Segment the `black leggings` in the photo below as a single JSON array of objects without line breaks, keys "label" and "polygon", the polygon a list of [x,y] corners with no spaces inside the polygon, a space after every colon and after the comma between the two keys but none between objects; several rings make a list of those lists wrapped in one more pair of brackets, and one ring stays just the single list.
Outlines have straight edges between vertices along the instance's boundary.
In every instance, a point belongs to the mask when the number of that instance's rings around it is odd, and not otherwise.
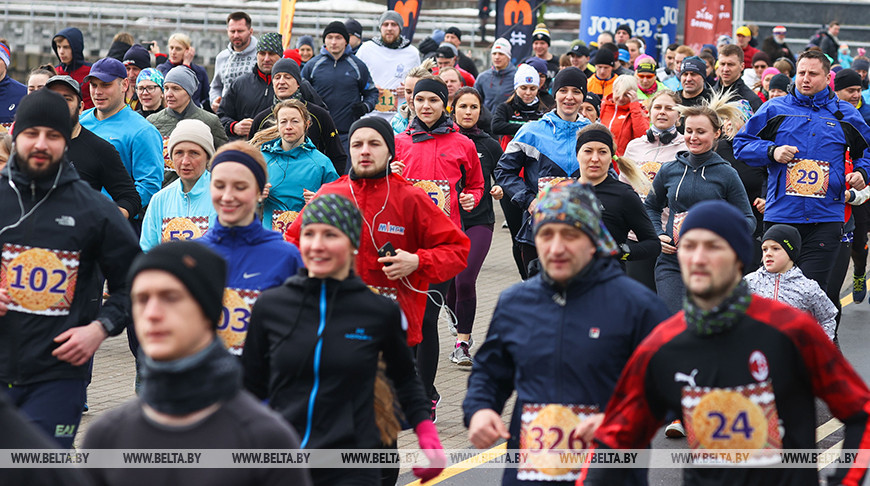
[{"label": "black leggings", "polygon": [[481,269],[490,248],[493,234],[493,225],[476,225],[465,229],[465,233],[471,241],[471,247],[468,258],[468,263],[466,269],[456,276],[451,283],[447,298],[448,306],[455,313],[457,325],[457,332],[461,334],[471,334],[473,327],[477,305],[476,282]]},{"label": "black leggings", "polygon": [[851,249],[851,257],[854,267],[854,275],[859,276],[865,274],[868,254],[867,238],[868,230],[870,230],[870,203],[866,203],[862,205],[853,207],[853,217],[855,225],[854,233],[854,237]]},{"label": "black leggings", "polygon": [[452,279],[445,282],[436,284],[430,284],[429,288],[430,294],[428,298],[422,323],[422,340],[415,348],[418,371],[427,396],[434,398],[436,393],[434,383],[437,370],[440,350],[438,328],[438,318]]},{"label": "black leggings", "polygon": [[840,323],[842,311],[839,294],[845,280],[848,271],[850,251],[854,243],[845,242],[841,242],[835,258],[832,263],[830,278],[828,282],[826,294],[838,310],[836,317],[835,337],[837,336],[837,332]]},{"label": "black leggings", "polygon": [[505,217],[511,237],[513,257],[521,277],[524,281],[528,278],[527,267],[523,262],[523,260],[520,243],[515,239],[522,225],[523,219],[523,210],[511,202],[509,198],[502,198],[499,202]]}]

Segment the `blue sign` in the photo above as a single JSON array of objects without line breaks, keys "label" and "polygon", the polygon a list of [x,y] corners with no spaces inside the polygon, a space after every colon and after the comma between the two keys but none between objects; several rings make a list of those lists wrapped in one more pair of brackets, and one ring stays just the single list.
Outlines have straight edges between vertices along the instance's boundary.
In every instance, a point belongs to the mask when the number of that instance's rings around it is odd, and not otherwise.
[{"label": "blue sign", "polygon": [[597,40],[599,34],[603,32],[615,33],[617,27],[621,24],[626,24],[632,29],[632,37],[638,37],[643,39],[646,47],[646,53],[659,60],[664,52],[658,52],[656,47],[658,43],[665,47],[675,41],[677,29],[678,13],[678,0],[625,0],[621,2],[614,2],[610,0],[584,0],[581,7],[580,38],[588,44]]}]

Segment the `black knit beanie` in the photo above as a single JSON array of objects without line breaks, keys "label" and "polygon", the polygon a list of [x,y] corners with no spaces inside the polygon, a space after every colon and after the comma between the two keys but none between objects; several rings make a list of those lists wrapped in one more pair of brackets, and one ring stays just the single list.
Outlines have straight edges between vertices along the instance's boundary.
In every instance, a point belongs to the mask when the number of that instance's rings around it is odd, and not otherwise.
[{"label": "black knit beanie", "polygon": [[383,138],[390,152],[391,158],[395,158],[395,136],[391,126],[385,119],[377,116],[370,116],[361,118],[352,124],[348,133],[348,139],[349,141],[355,131],[361,128],[371,128],[377,131]]},{"label": "black knit beanie", "polygon": [[834,90],[837,91],[854,86],[862,87],[862,78],[857,72],[851,69],[841,69],[836,75],[834,79]]},{"label": "black knit beanie", "polygon": [[788,91],[788,88],[791,82],[791,80],[787,75],[783,74],[777,74],[770,79],[769,86],[769,90],[777,89],[783,91]]},{"label": "black knit beanie", "polygon": [[419,79],[415,85],[413,93],[415,97],[419,92],[431,92],[439,96],[445,107],[447,107],[448,93],[448,89],[444,83],[433,79]]},{"label": "black knit beanie", "polygon": [[561,88],[566,86],[579,88],[583,92],[584,96],[587,92],[587,77],[578,67],[568,67],[558,72],[553,81],[552,86],[552,92],[555,94]]},{"label": "black knit beanie", "polygon": [[609,48],[601,47],[597,52],[593,59],[592,64],[596,66],[601,64],[613,66],[615,62],[616,56]]},{"label": "black knit beanie", "polygon": [[326,27],[323,32],[322,37],[325,43],[326,36],[331,33],[335,33],[339,34],[344,38],[347,43],[349,43],[349,34],[347,28],[343,22],[339,21],[334,21],[329,23]]},{"label": "black knit beanie", "polygon": [[272,68],[271,74],[274,78],[274,74],[283,73],[287,73],[294,77],[299,85],[302,82],[301,71],[298,64],[293,59],[287,58],[282,58],[275,63]]},{"label": "black knit beanie", "polygon": [[796,263],[800,255],[801,244],[802,240],[799,231],[792,226],[784,224],[777,224],[770,227],[764,234],[762,238],[762,242],[772,240],[781,245],[788,255],[792,262]]},{"label": "black knit beanie", "polygon": [[56,130],[62,134],[68,143],[71,139],[72,125],[67,104],[62,95],[50,90],[40,89],[22,98],[14,118],[13,140],[25,129],[36,127],[46,127]]},{"label": "black knit beanie", "polygon": [[227,276],[226,263],[222,257],[201,243],[190,241],[173,241],[156,246],[147,253],[141,254],[132,262],[127,279],[131,288],[136,275],[145,270],[161,270],[173,275],[181,281],[201,307],[206,318],[211,321],[216,329],[221,317],[223,296]]}]

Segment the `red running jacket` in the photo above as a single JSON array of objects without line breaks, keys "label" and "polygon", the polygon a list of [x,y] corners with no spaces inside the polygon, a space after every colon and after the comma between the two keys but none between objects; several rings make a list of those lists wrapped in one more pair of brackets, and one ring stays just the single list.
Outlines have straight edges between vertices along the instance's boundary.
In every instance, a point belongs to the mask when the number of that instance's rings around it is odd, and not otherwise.
[{"label": "red running jacket", "polygon": [[[424,191],[413,186],[402,177],[391,173],[388,179],[384,177],[361,179],[346,175],[333,182],[321,186],[315,197],[325,194],[338,194],[355,202],[362,212],[363,222],[359,252],[356,258],[356,272],[367,285],[377,287],[380,293],[395,296],[408,321],[407,341],[410,347],[422,341],[422,321],[427,299],[425,293],[430,283],[445,282],[466,268],[470,245],[469,238],[438,209]],[[417,254],[419,258],[419,268],[403,280],[391,281],[385,275],[376,250],[389,241],[397,249]],[[302,220],[304,209],[285,232],[284,239],[298,246]],[[405,280],[417,291],[410,289]],[[470,143],[469,139],[456,133]]]}]

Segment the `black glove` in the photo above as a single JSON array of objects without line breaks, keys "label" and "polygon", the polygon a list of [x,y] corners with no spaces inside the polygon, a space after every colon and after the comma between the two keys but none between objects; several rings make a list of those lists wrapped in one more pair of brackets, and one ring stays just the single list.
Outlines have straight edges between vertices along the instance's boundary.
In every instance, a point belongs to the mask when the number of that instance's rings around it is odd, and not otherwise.
[{"label": "black glove", "polygon": [[360,118],[372,110],[367,103],[361,101],[356,103],[352,107],[352,113],[355,118]]}]

